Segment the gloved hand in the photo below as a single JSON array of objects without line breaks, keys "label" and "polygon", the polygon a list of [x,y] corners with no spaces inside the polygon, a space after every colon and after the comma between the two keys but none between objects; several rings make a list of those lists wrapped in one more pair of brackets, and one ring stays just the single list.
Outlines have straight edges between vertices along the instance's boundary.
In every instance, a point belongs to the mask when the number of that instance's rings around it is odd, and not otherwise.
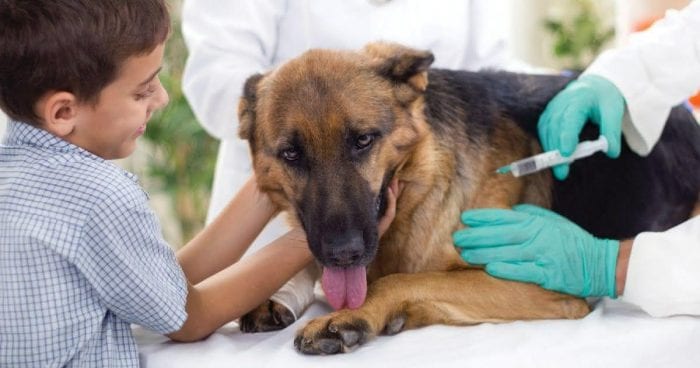
[{"label": "gloved hand", "polygon": [[595,296],[605,296],[616,297],[615,277],[619,242],[614,240],[600,239],[596,238],[564,217],[543,208],[531,205],[517,205],[512,210],[498,209],[477,209],[464,212],[461,217],[463,223],[470,227],[453,233],[454,244],[460,248],[462,258],[470,264],[486,264],[485,270],[493,276],[511,280],[535,283],[545,288],[582,297]]},{"label": "gloved hand", "polygon": [[[619,158],[621,147],[621,128],[625,105],[625,100],[616,86],[605,78],[593,75],[584,75],[570,83],[549,102],[538,122],[538,133],[544,151],[554,150],[558,149],[563,156],[570,156],[574,151],[579,141],[579,135],[585,124],[589,119],[600,127],[600,135],[604,135],[608,142],[607,156],[611,158]],[[553,171],[556,178],[563,181],[568,175],[569,164],[554,166]]]}]

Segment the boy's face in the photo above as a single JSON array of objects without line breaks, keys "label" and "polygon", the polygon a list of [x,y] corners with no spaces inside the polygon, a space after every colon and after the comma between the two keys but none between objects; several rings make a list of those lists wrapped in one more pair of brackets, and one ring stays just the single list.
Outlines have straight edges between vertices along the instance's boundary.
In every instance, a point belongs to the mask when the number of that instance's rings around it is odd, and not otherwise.
[{"label": "boy's face", "polygon": [[167,105],[169,98],[158,77],[158,73],[162,64],[164,45],[161,44],[149,54],[128,58],[122,66],[118,78],[101,91],[98,105],[84,104],[79,106],[73,131],[63,138],[105,159],[117,159],[129,156],[135,149],[136,141],[145,131],[147,122],[155,111]]}]

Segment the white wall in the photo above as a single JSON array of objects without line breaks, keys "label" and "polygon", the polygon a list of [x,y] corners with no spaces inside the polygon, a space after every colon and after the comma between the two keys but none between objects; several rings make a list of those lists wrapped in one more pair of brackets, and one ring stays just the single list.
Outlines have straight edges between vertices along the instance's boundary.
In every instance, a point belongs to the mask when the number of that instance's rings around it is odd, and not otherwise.
[{"label": "white wall", "polygon": [[550,48],[548,43],[546,42],[547,34],[542,24],[545,18],[549,4],[549,0],[531,0],[527,1],[517,0],[511,0],[511,14],[510,45],[515,57],[533,66],[540,67],[555,67],[554,63],[549,53]]},{"label": "white wall", "polygon": [[[533,66],[557,69],[561,68],[563,62],[555,58],[552,51],[554,39],[545,28],[544,23],[547,18],[565,19],[573,16],[579,7],[572,7],[570,1],[554,0],[509,0],[511,9],[510,45],[515,57]],[[593,0],[593,5],[603,24],[611,27],[615,25],[615,1],[629,1],[627,0]]]},{"label": "white wall", "polygon": [[[515,57],[532,65],[540,67],[559,68],[561,63],[552,56],[552,38],[543,26],[544,20],[549,17],[560,19],[570,17],[577,7],[572,7],[570,1],[554,0],[508,0],[511,11],[510,43]],[[616,40],[606,46],[613,47],[617,44],[624,44],[629,34],[639,23],[649,19],[663,17],[666,10],[671,8],[680,9],[686,6],[691,0],[591,0],[596,11],[606,26],[614,27],[616,31]]]}]

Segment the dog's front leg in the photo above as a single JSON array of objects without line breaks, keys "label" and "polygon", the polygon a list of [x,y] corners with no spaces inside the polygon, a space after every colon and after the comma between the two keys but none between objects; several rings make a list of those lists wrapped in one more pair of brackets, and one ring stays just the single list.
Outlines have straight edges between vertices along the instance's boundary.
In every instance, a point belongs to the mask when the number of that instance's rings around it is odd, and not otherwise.
[{"label": "dog's front leg", "polygon": [[515,320],[581,318],[589,312],[589,307],[584,300],[545,290],[535,285],[502,280],[491,277],[481,270],[475,268],[455,271],[408,274],[395,274],[383,277],[371,284],[366,301],[359,309],[338,311],[311,321],[296,334],[295,347],[301,352],[308,354],[332,354],[348,352],[381,333],[394,334],[406,329],[435,324],[468,325],[486,322],[503,322]]},{"label": "dog's front leg", "polygon": [[290,280],[268,300],[240,318],[239,323],[241,331],[246,333],[274,331],[283,329],[295,322],[304,311],[314,300],[314,287],[315,281],[318,277],[318,266],[312,263],[296,275]]}]

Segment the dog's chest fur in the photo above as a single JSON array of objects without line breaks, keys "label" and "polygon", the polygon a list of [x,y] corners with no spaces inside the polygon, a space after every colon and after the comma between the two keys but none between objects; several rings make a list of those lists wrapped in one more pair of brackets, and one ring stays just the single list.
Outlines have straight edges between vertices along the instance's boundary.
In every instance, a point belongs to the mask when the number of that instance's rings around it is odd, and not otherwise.
[{"label": "dog's chest fur", "polygon": [[[371,266],[369,273],[370,280],[392,273],[411,273],[429,271],[442,271],[467,267],[453,246],[452,233],[462,227],[459,214],[468,208],[489,207],[507,207],[523,201],[549,206],[551,179],[546,171],[523,180],[494,173],[496,169],[503,164],[538,151],[540,147],[513,122],[497,115],[489,129],[475,132],[470,136],[470,126],[481,122],[466,122],[470,114],[464,111],[466,104],[460,103],[445,104],[441,102],[438,106],[426,106],[426,115],[416,117],[429,126],[429,133],[415,148],[405,167],[397,175],[406,185],[397,204],[397,216],[389,231],[381,241],[377,256]],[[441,91],[443,100],[455,98]]]}]

